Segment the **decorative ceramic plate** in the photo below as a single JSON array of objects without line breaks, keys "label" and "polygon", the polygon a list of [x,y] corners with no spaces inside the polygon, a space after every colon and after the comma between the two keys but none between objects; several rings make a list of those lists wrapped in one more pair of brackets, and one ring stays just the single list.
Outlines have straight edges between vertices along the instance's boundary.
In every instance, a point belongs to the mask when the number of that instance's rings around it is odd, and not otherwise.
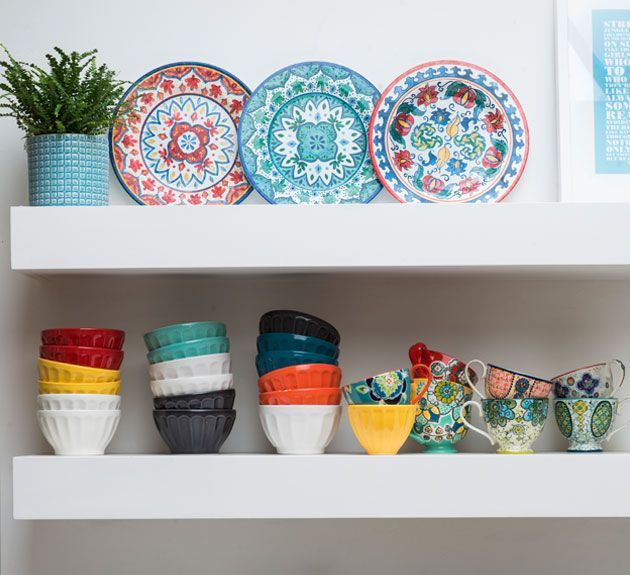
[{"label": "decorative ceramic plate", "polygon": [[529,135],[527,121],[518,100],[507,86],[490,72],[470,64],[454,61],[437,61],[418,66],[401,75],[385,90],[376,106],[370,126],[369,141],[372,161],[380,179],[391,194],[401,202],[464,202],[487,203],[501,201],[516,185],[525,167],[529,148]]},{"label": "decorative ceramic plate", "polygon": [[251,190],[243,171],[237,153],[237,126],[250,91],[238,78],[214,66],[191,62],[169,64],[149,72],[132,85],[123,98],[111,135],[110,149],[113,168],[121,184],[134,200],[145,205],[176,205],[235,204],[241,202]]},{"label": "decorative ceramic plate", "polygon": [[335,64],[316,62],[308,62],[287,67],[273,74],[254,91],[245,108],[239,130],[239,150],[248,179],[269,203],[318,204],[365,203],[372,200],[382,188],[372,166],[368,152],[367,135],[370,118],[380,93],[371,83],[352,70]]}]

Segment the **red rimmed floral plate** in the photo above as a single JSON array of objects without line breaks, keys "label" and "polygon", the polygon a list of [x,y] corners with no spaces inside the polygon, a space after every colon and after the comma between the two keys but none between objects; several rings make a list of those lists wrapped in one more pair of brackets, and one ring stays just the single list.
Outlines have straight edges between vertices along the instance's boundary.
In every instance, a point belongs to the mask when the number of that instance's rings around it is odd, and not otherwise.
[{"label": "red rimmed floral plate", "polygon": [[250,93],[246,85],[233,75],[215,66],[193,62],[183,62],[162,66],[146,74],[133,84],[123,98],[111,134],[110,150],[113,169],[123,187],[136,202],[146,205],[184,205],[235,204],[241,202],[252,189],[245,177],[238,154],[237,129],[243,107]]},{"label": "red rimmed floral plate", "polygon": [[501,201],[516,185],[522,174],[528,157],[529,143],[528,125],[521,105],[508,87],[492,73],[471,64],[455,61],[437,61],[418,66],[399,76],[383,93],[373,113],[369,134],[370,154],[379,179],[392,195],[401,202],[466,202],[485,203]]}]

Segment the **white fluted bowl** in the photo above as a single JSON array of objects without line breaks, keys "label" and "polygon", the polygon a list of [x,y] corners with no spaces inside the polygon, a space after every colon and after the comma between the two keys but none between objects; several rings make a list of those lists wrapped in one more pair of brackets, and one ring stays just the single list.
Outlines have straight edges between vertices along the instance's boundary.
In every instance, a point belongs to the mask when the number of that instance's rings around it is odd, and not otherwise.
[{"label": "white fluted bowl", "polygon": [[150,386],[153,397],[168,397],[181,395],[198,394],[224,390],[233,388],[233,375],[229,373],[218,375],[188,378],[161,380],[154,380],[150,382]]},{"label": "white fluted bowl", "polygon": [[42,394],[37,397],[38,408],[44,411],[67,410],[119,410],[121,403],[121,396],[117,395],[87,394]]},{"label": "white fluted bowl", "polygon": [[102,455],[113,437],[120,419],[120,410],[68,410],[50,411],[38,410],[37,415],[38,423],[45,438],[53,448],[56,455]]},{"label": "white fluted bowl", "polygon": [[341,414],[342,407],[338,405],[261,405],[258,410],[263,429],[269,441],[276,449],[279,454],[309,455],[316,454],[323,454],[325,449],[331,442],[337,430]]},{"label": "white fluted bowl", "polygon": [[231,358],[230,353],[224,353],[220,354],[211,354],[157,363],[148,366],[149,373],[151,380],[172,380],[176,379],[204,377],[222,374],[228,374],[230,371]]}]

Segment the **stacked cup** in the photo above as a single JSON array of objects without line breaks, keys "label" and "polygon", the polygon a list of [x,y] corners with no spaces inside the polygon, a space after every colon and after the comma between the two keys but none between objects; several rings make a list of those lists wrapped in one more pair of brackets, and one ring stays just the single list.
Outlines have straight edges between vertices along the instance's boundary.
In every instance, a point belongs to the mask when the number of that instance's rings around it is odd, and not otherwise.
[{"label": "stacked cup", "polygon": [[[533,453],[532,446],[542,431],[548,414],[548,397],[553,387],[551,381],[528,375],[490,364],[486,365],[479,360],[473,360],[467,364],[465,373],[469,384],[482,399],[481,404],[475,401],[466,401],[463,407],[475,405],[486,423],[487,433],[464,420],[464,425],[487,438],[493,445],[498,444],[497,454],[526,454]],[[471,366],[477,362],[482,368],[482,379],[485,385],[483,391],[476,387],[475,382],[470,376]]]},{"label": "stacked cup", "polygon": [[409,369],[398,369],[369,377],[352,384],[344,386],[343,391],[348,407],[349,422],[358,441],[369,455],[396,455],[406,440],[413,426],[416,407],[412,400],[412,383]]},{"label": "stacked cup", "polygon": [[[620,360],[614,359],[609,361],[578,368],[552,378],[555,389],[556,398],[554,407],[555,417],[560,431],[569,442],[568,452],[595,452],[602,451],[602,443],[610,439],[619,431],[630,424],[629,422],[613,430],[615,417],[619,412],[620,405],[630,398],[619,400],[616,395],[625,378],[625,366]],[[614,385],[612,369],[615,364],[620,370],[619,382]]]},{"label": "stacked cup", "polygon": [[309,314],[287,310],[276,310],[264,314],[260,320],[260,334],[257,340],[257,350],[256,365],[259,377],[259,415],[264,432],[279,454],[322,454],[336,433],[341,415],[340,391],[341,371],[338,366],[340,336],[336,328],[327,322]]},{"label": "stacked cup", "polygon": [[172,453],[217,453],[231,432],[235,420],[233,378],[230,372],[231,361],[229,340],[226,336],[226,326],[221,322],[205,321],[204,322],[182,323],[162,327],[145,334],[144,339],[148,352],[150,384],[154,405],[153,415],[158,431]]},{"label": "stacked cup", "polygon": [[38,361],[39,387],[37,419],[42,433],[57,455],[102,455],[113,437],[120,419],[120,368],[124,355],[121,349],[124,342],[125,332],[120,330],[93,328],[60,328],[41,331],[40,357]]}]

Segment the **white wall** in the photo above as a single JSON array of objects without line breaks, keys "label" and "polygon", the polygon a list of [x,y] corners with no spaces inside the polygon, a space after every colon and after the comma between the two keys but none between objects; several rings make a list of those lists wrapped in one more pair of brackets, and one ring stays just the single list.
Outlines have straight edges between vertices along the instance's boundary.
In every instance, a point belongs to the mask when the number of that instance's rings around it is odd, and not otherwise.
[{"label": "white wall", "polygon": [[[33,575],[219,573],[369,574],[412,571],[429,575],[553,572],[560,574],[616,574],[626,570],[629,520],[295,521],[15,522],[11,517],[11,456],[49,452],[34,422],[35,364],[39,329],[56,325],[110,325],[128,330],[124,371],[123,420],[111,447],[114,452],[165,452],[152,422],[141,335],[146,329],[177,320],[214,318],[226,321],[232,339],[239,419],[224,451],[269,451],[257,420],[253,357],[258,316],[274,306],[308,309],[333,321],[342,332],[342,366],[348,379],[406,364],[406,347],[419,339],[465,358],[479,357],[546,375],[592,360],[618,356],[630,363],[630,282],[476,280],[471,278],[357,277],[212,278],[208,277],[29,278],[9,270],[8,206],[27,203],[25,157],[19,134],[8,119],[0,125],[0,172],[3,181],[0,237],[0,357],[2,372],[0,403],[2,575]],[[426,60],[445,57],[465,59],[492,69],[514,89],[525,109],[533,136],[530,160],[525,176],[508,201],[554,201],[557,195],[554,93],[553,2],[546,0],[347,1],[271,1],[105,2],[4,0],[0,14],[0,38],[20,59],[38,61],[54,44],[69,49],[99,48],[102,57],[130,80],[163,63],[192,58],[217,64],[239,75],[252,89],[275,68],[306,59],[335,60],[358,70],[382,88],[400,71]],[[580,478],[526,477],[515,488],[515,497],[535,497],[540,490],[555,490],[562,498],[562,483]],[[415,490],[432,489],[440,498],[439,477],[410,477],[406,485],[391,486],[400,497],[412,497]],[[331,448],[335,451],[359,451],[345,421]],[[561,449],[564,445],[550,420],[539,445],[543,450]],[[482,438],[469,436],[461,447],[471,451],[489,449]],[[616,436],[613,449],[630,449],[630,431]],[[112,179],[112,203],[131,203]],[[462,489],[474,497],[475,478],[462,478]],[[172,239],[157,230],[146,246]],[[105,248],[106,238],[77,238]],[[523,222],[521,233],[535,233],[535,222]],[[599,486],[585,486],[585,497],[595,496]],[[628,478],[601,478],[604,483]]]}]

